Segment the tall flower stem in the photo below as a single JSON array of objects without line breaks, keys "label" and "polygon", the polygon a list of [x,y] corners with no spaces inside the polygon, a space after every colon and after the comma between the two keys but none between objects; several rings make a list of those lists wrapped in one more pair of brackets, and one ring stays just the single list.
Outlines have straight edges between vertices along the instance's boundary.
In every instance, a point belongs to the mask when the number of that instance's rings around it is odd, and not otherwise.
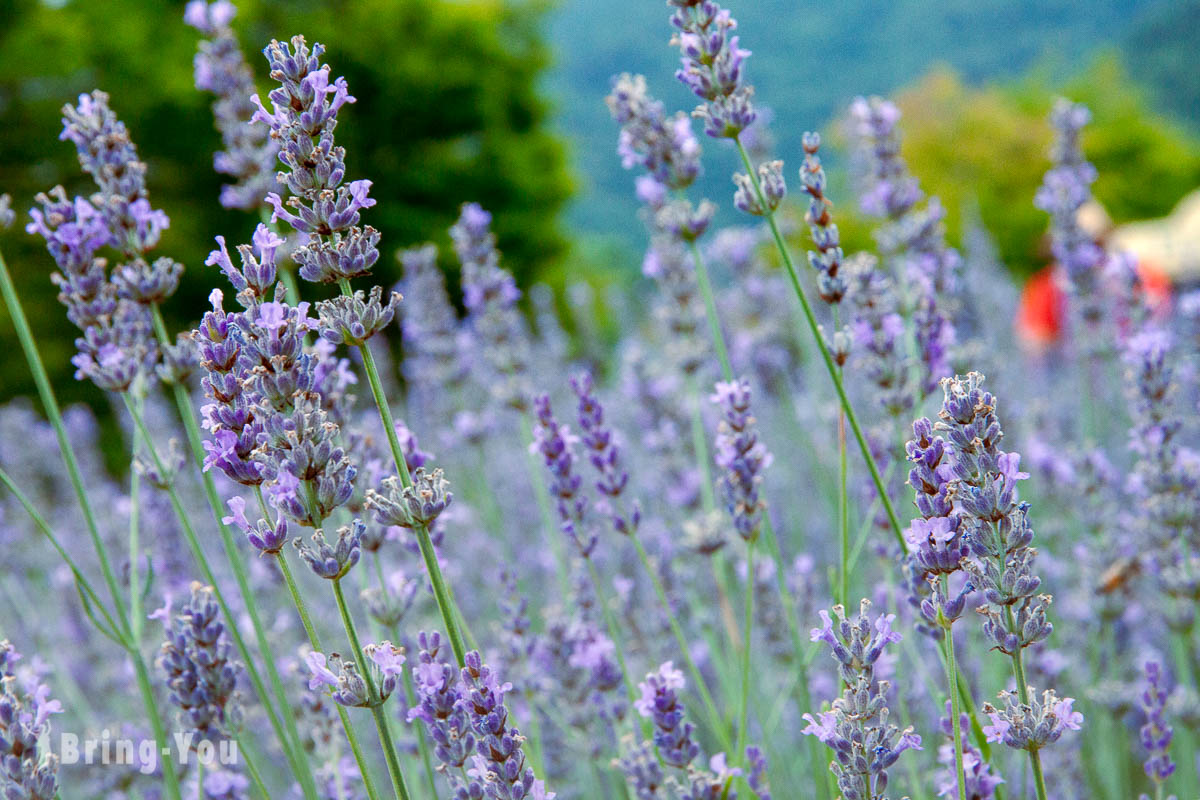
[{"label": "tall flower stem", "polygon": [[[118,642],[126,649],[134,664],[136,677],[145,710],[153,729],[157,746],[160,752],[168,746],[166,736],[143,655],[130,639],[131,630],[119,589],[84,486],[76,457],[67,435],[61,412],[26,317],[2,254],[0,254],[0,289],[46,413],[55,432],[58,445],[102,571],[120,625]],[[181,800],[181,790],[174,764],[168,759],[163,759],[166,794],[172,800]],[[77,581],[83,576],[73,568]]]},{"label": "tall flower stem", "polygon": [[[207,500],[222,542],[227,561],[233,573],[263,659],[274,696],[273,702],[244,638],[236,625],[230,625],[230,631],[283,752],[296,774],[307,800],[317,800],[315,780],[292,716],[288,711],[290,704],[278,673],[277,663],[260,618],[241,555],[237,551],[228,527],[222,522],[223,514],[220,500],[211,474],[203,470],[203,452],[202,439],[191,400],[182,384],[172,386],[178,414],[184,425],[194,464],[200,470]],[[193,555],[205,578],[205,582],[213,587],[214,595],[226,619],[236,619],[230,612],[172,480],[167,483],[167,491]],[[168,473],[141,415],[125,392],[125,402],[157,470],[165,477]],[[160,345],[164,346],[170,343],[160,309],[155,305],[151,307],[153,322]]]},{"label": "tall flower stem", "polygon": [[[765,217],[784,264],[794,291],[800,304],[807,324],[835,388],[841,406],[849,423],[889,520],[890,525],[902,551],[907,553],[907,546],[903,539],[902,528],[887,492],[886,487],[862,429],[847,395],[843,383],[810,304],[801,285],[793,259],[780,231],[773,212],[767,211]],[[761,207],[768,209],[756,171],[739,136],[735,141],[740,155]]]},{"label": "tall flower stem", "polygon": [[689,642],[671,606],[661,579],[653,566],[643,543],[635,534],[631,538],[639,558],[652,584],[676,640],[682,657],[690,673],[709,720],[709,724],[724,750],[729,751],[733,743],[730,733],[724,724],[702,674],[691,655]]},{"label": "tall flower stem", "polygon": [[[849,576],[848,555],[850,546],[849,537],[849,507],[847,485],[848,463],[846,441],[846,418],[845,409],[839,407],[837,422],[838,455],[839,459],[838,518],[840,567],[839,581],[840,601],[844,607],[849,607]],[[833,304],[831,308],[833,317],[833,327],[835,331],[840,329],[839,304]],[[844,378],[844,367],[837,365],[837,378],[840,383]]]},{"label": "tall flower stem", "polygon": [[[1016,682],[1020,701],[1025,706],[1029,706],[1029,694],[1022,657],[1022,648],[1018,647],[1012,655],[1014,678]],[[1047,800],[1047,795],[1044,777],[1039,753],[1036,749],[1028,750],[1038,800]],[[1011,605],[1005,605],[1007,626],[1010,631],[1014,631],[1016,627],[1014,616]]]},{"label": "tall flower stem", "polygon": [[[139,558],[140,516],[140,478],[137,469],[130,469],[130,512],[128,546],[129,558],[129,599],[132,642],[136,645],[140,644],[143,625],[142,613]],[[131,454],[136,456],[140,434],[135,430],[131,445]]]},{"label": "tall flower stem", "polygon": [[707,321],[709,325],[715,351],[720,362],[725,380],[733,380],[733,370],[721,327],[714,295],[708,271],[697,243],[694,239],[690,244],[698,286],[705,305]]},{"label": "tall flower stem", "polygon": [[[212,475],[203,469],[204,460],[202,438],[191,399],[183,385],[175,384],[172,388],[178,414],[184,425],[193,462],[200,471],[206,498],[219,533],[226,559],[233,573],[265,665],[278,710],[270,702],[259,672],[247,655],[244,643],[238,645],[247,663],[247,671],[262,701],[277,737],[297,776],[307,799],[315,800],[317,793],[313,773],[292,715],[287,711],[290,707],[270,644],[263,627],[242,557],[238,552],[228,526],[223,521],[223,509]],[[170,341],[160,308],[156,304],[151,306],[153,324],[161,347],[167,345]],[[240,634],[235,633],[236,638],[241,641]]]},{"label": "tall flower stem", "polygon": [[[947,680],[947,688],[951,703],[951,722],[955,761],[955,778],[958,800],[965,800],[965,779],[963,759],[963,743],[960,719],[961,714],[958,687],[958,674],[953,637],[952,623],[948,622],[942,626],[945,633],[945,665]],[[940,579],[942,593],[948,597],[948,575],[942,574]]]},{"label": "tall flower stem", "polygon": [[748,737],[749,692],[752,643],[753,605],[755,578],[754,568],[755,540],[749,540],[747,550],[747,573],[746,578],[743,633],[743,643],[741,657],[741,691],[737,741],[737,758],[742,759]]},{"label": "tall flower stem", "polygon": [[[452,602],[449,587],[441,571],[427,526],[423,524],[413,527],[443,622],[459,667],[464,666],[466,649],[455,608]],[[395,425],[374,358],[368,346],[364,343],[359,348],[374,400],[391,449],[395,465],[403,486],[407,488],[413,486],[402,448],[395,429]],[[347,296],[353,296],[349,283],[345,278],[338,280],[342,293]]]},{"label": "tall flower stem", "polygon": [[346,603],[340,579],[332,580],[334,594],[344,627],[351,644],[355,660],[360,666],[360,671],[367,686],[368,696],[379,737],[397,800],[409,800],[409,795],[399,763],[395,747],[383,708],[383,701],[366,662],[367,657],[362,648],[353,619]]},{"label": "tall flower stem", "polygon": [[234,735],[234,740],[238,745],[238,750],[242,761],[245,765],[251,780],[257,791],[264,800],[271,800],[271,795],[265,785],[254,759],[249,756],[247,749],[244,745],[242,735]]},{"label": "tall flower stem", "polygon": [[[276,555],[276,560],[292,598],[313,651],[323,652],[318,635],[300,591],[285,557],[280,551]],[[334,704],[364,784],[369,800],[379,800],[379,796],[357,736],[345,708],[339,704]],[[258,490],[260,503],[262,503],[261,490]],[[340,789],[340,777],[338,783]]]}]

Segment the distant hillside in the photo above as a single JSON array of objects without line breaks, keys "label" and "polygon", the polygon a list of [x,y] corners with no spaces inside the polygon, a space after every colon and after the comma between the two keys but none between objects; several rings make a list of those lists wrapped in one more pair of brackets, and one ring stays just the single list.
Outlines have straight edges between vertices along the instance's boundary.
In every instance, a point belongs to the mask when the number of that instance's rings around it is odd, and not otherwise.
[{"label": "distant hillside", "polygon": [[[804,129],[823,128],[854,94],[887,93],[915,80],[936,62],[948,63],[969,82],[1014,78],[1036,64],[1050,75],[1068,75],[1100,47],[1117,46],[1140,19],[1160,18],[1172,4],[1159,0],[959,0],[933,3],[922,0],[845,0],[836,4],[814,0],[730,0],[744,46],[754,52],[747,66],[761,102],[772,107],[779,153],[798,167],[799,140]],[[652,91],[674,108],[692,109],[696,102],[673,78],[678,56],[666,44],[671,33],[663,0],[561,0],[547,31],[557,62],[548,77],[548,88],[558,105],[556,121],[571,139],[571,158],[581,178],[581,192],[570,215],[572,231],[616,235],[640,247],[631,193],[632,177],[621,169],[615,153],[616,130],[602,102],[612,75],[624,71],[645,73]],[[709,171],[705,188],[728,215],[732,159],[716,152],[720,144],[707,140]],[[1196,37],[1194,30],[1178,32],[1175,41]]]}]

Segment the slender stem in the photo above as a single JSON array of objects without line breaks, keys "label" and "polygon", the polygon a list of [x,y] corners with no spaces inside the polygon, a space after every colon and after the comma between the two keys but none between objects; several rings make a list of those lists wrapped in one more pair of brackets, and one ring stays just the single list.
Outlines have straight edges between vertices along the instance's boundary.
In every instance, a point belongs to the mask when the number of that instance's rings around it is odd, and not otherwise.
[{"label": "slender stem", "polygon": [[589,556],[584,558],[596,595],[597,603],[601,609],[610,638],[613,642],[615,654],[624,679],[631,703],[637,699],[638,693],[631,674],[627,668],[617,624],[607,601],[607,597],[598,572],[593,561]]},{"label": "slender stem", "polygon": [[698,379],[694,375],[690,382],[693,409],[691,430],[694,453],[701,475],[701,491],[703,506],[706,510],[712,511],[716,507],[706,434],[704,427],[702,411],[702,397]]},{"label": "slender stem", "polygon": [[[282,552],[276,552],[276,560],[298,613],[312,649],[317,652],[324,652],[317,632],[289,565]],[[370,800],[379,800],[379,796],[364,755],[359,745],[357,735],[344,707],[334,702],[335,707],[348,740],[366,790]],[[341,780],[338,776],[339,787]]]},{"label": "slender stem", "polygon": [[[766,219],[811,333],[837,393],[839,401],[853,432],[887,515],[893,532],[902,552],[907,553],[907,546],[903,539],[902,528],[887,492],[886,487],[862,429],[847,395],[841,378],[820,329],[814,313],[801,285],[793,260],[778,226],[773,212],[767,212]],[[737,147],[761,206],[767,208],[758,177],[747,152],[740,139],[734,139]]]},{"label": "slender stem", "polygon": [[[64,425],[62,414],[6,264],[0,252],[0,288],[44,408],[54,430],[59,448],[111,597],[114,609],[121,626],[118,632],[134,664],[136,676],[144,707],[155,734],[156,745],[161,751],[168,745],[146,665],[140,650],[129,641],[130,630],[120,592],[89,501],[76,458]],[[163,766],[167,796],[173,800],[181,800],[181,791],[177,773],[169,759],[163,759]],[[81,572],[73,568],[77,581],[82,578]]]},{"label": "slender stem", "polygon": [[[958,675],[953,636],[952,623],[948,622],[942,626],[945,633],[945,666],[947,678],[947,688],[951,703],[951,721],[955,761],[955,778],[958,800],[965,800],[965,777],[963,761],[963,743],[960,718],[960,708],[958,686]],[[944,574],[940,577],[942,594],[948,597],[948,576]]]},{"label": "slender stem", "polygon": [[[458,621],[450,596],[450,591],[440,568],[427,526],[421,524],[414,529],[439,610],[459,667],[464,666],[466,650]],[[396,468],[404,488],[412,487],[412,479],[395,429],[395,425],[374,358],[368,346],[364,343],[359,348],[374,400],[390,446]],[[347,280],[341,278],[339,285],[344,295],[349,296],[353,294]]]},{"label": "slender stem", "polygon": [[[555,521],[545,480],[534,453],[526,452],[526,464],[544,530],[549,540],[551,550],[554,556],[560,591],[564,597],[570,595],[570,587],[567,562],[563,538]],[[520,414],[524,443],[529,444],[533,442],[533,431],[528,415]]]},{"label": "slender stem", "polygon": [[635,536],[630,536],[640,560],[651,581],[678,645],[681,654],[699,694],[714,733],[721,742],[722,747],[727,751],[732,747],[732,739],[728,730],[722,721],[712,696],[700,671],[692,657],[688,640],[671,606],[660,577],[651,563],[647,552],[642,542]]},{"label": "slender stem", "polygon": [[[178,414],[184,426],[194,465],[199,469],[206,498],[217,529],[228,564],[233,574],[263,659],[274,698],[272,703],[258,669],[237,627],[232,625],[231,631],[245,662],[248,675],[263,705],[276,736],[303,790],[306,800],[317,800],[316,785],[308,755],[302,744],[278,670],[278,663],[260,618],[243,559],[238,552],[229,528],[223,521],[224,514],[221,500],[211,473],[204,469],[203,441],[191,400],[184,385],[177,384],[172,387]],[[160,346],[167,346],[170,341],[159,305],[151,305],[151,316]],[[202,550],[194,549],[197,558],[204,561],[204,569],[211,574]],[[151,439],[146,435],[146,444],[158,462]],[[215,579],[207,578],[207,582],[216,587]],[[234,619],[226,612],[227,619]]]},{"label": "slender stem", "polygon": [[[1022,657],[1023,649],[1018,647],[1012,655],[1014,676],[1017,686],[1020,702],[1025,706],[1029,706],[1029,695]],[[1047,800],[1046,787],[1041,765],[1039,752],[1035,750],[1028,750],[1035,783],[1038,800]],[[1005,605],[1008,628],[1011,631],[1015,630],[1015,620],[1011,605]]]},{"label": "slender stem", "polygon": [[752,646],[753,604],[755,580],[754,568],[755,540],[748,541],[747,558],[747,569],[745,595],[745,610],[743,630],[743,642],[741,658],[741,690],[736,759],[742,759],[748,736],[749,689]]},{"label": "slender stem", "polygon": [[[315,784],[309,772],[306,754],[294,752],[293,742],[299,742],[298,732],[294,739],[288,739],[267,693],[248,646],[237,625],[230,624],[228,629],[242,657],[247,673],[258,694],[282,748],[303,786],[310,781],[315,796]],[[166,490],[173,510],[179,522],[189,548],[206,584],[212,587],[214,596],[226,620],[236,620],[220,587],[173,480],[168,480]],[[248,585],[244,585],[243,595],[244,604],[255,628],[262,654],[282,709],[290,708],[274,664],[274,659],[261,626]],[[169,475],[141,413],[127,391],[121,395],[129,413],[141,435],[156,470],[163,476]],[[235,565],[235,575],[244,575],[244,571],[236,552],[226,551],[231,564]],[[224,534],[229,548],[233,547],[226,528],[222,523],[219,528]],[[287,712],[282,717],[294,728],[294,722]],[[193,420],[189,414],[182,414],[184,421]],[[214,516],[218,513],[214,505]]]},{"label": "slender stem", "polygon": [[[137,469],[130,469],[130,516],[128,545],[130,566],[130,589],[129,593],[131,638],[135,646],[140,646],[143,621],[141,600],[139,557],[140,497],[139,474]],[[141,433],[135,429],[132,439],[131,454],[135,458]]]},{"label": "slender stem", "polygon": [[733,380],[734,374],[722,331],[710,278],[697,243],[692,239],[690,246],[693,258],[698,285],[706,308],[706,316],[710,329],[714,347],[721,365],[722,370],[725,380],[729,381]]},{"label": "slender stem", "polygon": [[355,660],[360,666],[360,672],[366,684],[368,697],[394,790],[398,800],[408,800],[409,796],[389,727],[382,708],[383,700],[373,678],[358,636],[355,624],[347,606],[341,584],[341,578],[332,580],[334,594],[344,627],[351,644]]},{"label": "slender stem", "polygon": [[95,551],[118,618],[122,624],[122,631],[129,628],[120,592],[82,478],[78,463],[64,425],[60,408],[2,253],[0,253],[0,288],[45,411],[54,430],[58,445]]},{"label": "slender stem", "polygon": [[241,736],[235,736],[234,739],[238,744],[239,752],[254,785],[256,789],[264,800],[271,800],[271,795],[264,783],[260,773],[253,759],[249,756],[246,748],[243,743]]}]

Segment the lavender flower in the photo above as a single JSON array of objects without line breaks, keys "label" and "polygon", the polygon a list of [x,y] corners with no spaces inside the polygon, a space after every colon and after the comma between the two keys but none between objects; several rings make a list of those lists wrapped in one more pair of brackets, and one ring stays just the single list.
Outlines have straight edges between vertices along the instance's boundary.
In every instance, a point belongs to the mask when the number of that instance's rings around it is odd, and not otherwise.
[{"label": "lavender flower", "polygon": [[1167,680],[1161,665],[1154,661],[1148,661],[1144,667],[1146,686],[1141,696],[1141,708],[1147,720],[1140,730],[1141,743],[1149,754],[1144,764],[1144,771],[1157,785],[1161,785],[1174,773],[1176,766],[1170,757],[1169,750],[1173,735],[1173,729],[1166,721],[1166,708],[1168,697]]},{"label": "lavender flower", "polygon": [[441,387],[454,392],[466,377],[466,362],[460,355],[458,321],[446,291],[444,277],[437,263],[437,250],[432,244],[403,251],[397,254],[403,270],[403,279],[399,285],[402,293],[409,300],[401,307],[402,337],[405,356],[403,366],[405,376],[416,388]]},{"label": "lavender flower", "polygon": [[541,456],[550,476],[549,492],[554,499],[563,533],[575,544],[582,558],[590,557],[598,541],[597,535],[590,530],[585,518],[590,500],[581,492],[582,480],[576,469],[573,448],[578,441],[566,424],[559,424],[553,414],[548,395],[535,396],[533,403],[536,416],[533,441],[529,451]]},{"label": "lavender flower", "polygon": [[1044,691],[1040,701],[1031,690],[1029,704],[1022,703],[1015,692],[1000,692],[1000,698],[1004,703],[1004,707],[999,709],[987,702],[981,709],[991,718],[991,724],[982,727],[989,742],[1002,742],[1013,749],[1036,751],[1058,740],[1068,730],[1080,730],[1084,715],[1073,710],[1074,699],[1070,698],[1059,699],[1053,690]]},{"label": "lavender flower", "polygon": [[715,462],[725,471],[717,481],[736,530],[747,542],[757,539],[766,503],[759,493],[764,470],[772,464],[773,457],[758,439],[755,419],[750,412],[751,393],[748,380],[739,380],[716,383],[716,391],[709,399],[721,408],[723,418],[718,430],[714,451]]},{"label": "lavender flower", "polygon": [[214,155],[215,171],[233,177],[237,182],[221,186],[220,202],[223,207],[251,210],[265,205],[264,197],[276,185],[272,169],[279,149],[264,128],[249,123],[256,109],[250,98],[255,93],[254,78],[230,26],[237,8],[226,0],[209,3],[205,0],[191,0],[185,8],[184,21],[206,36],[200,43],[194,61],[194,79],[196,88],[214,94],[213,111],[215,125],[221,136],[224,150]]},{"label": "lavender flower", "polygon": [[165,674],[172,701],[180,708],[185,723],[204,737],[209,737],[217,731],[236,732],[241,723],[241,710],[236,688],[242,666],[230,658],[230,644],[211,588],[198,583],[192,583],[190,599],[171,617],[166,639],[159,656],[159,665]]},{"label": "lavender flower", "polygon": [[627,487],[629,477],[621,462],[621,448],[615,440],[612,429],[605,424],[604,409],[596,395],[591,373],[583,373],[571,380],[571,386],[579,400],[577,416],[582,433],[581,440],[589,459],[599,476],[594,488],[604,497],[602,510],[609,516],[616,531],[628,535],[635,535],[641,518],[641,508],[635,499],[630,511],[626,512],[621,501]]},{"label": "lavender flower", "polygon": [[642,268],[643,274],[655,280],[663,295],[654,313],[667,335],[666,355],[684,374],[691,375],[699,369],[708,353],[707,339],[700,333],[705,313],[695,274],[686,250],[675,237],[661,235],[653,237],[644,258]]},{"label": "lavender flower", "polygon": [[273,526],[269,520],[260,519],[252,525],[245,514],[245,501],[242,497],[236,496],[229,499],[228,504],[231,514],[221,519],[224,525],[234,525],[244,533],[250,543],[261,555],[278,554],[288,540],[288,529],[285,517],[281,513]]},{"label": "lavender flower", "polygon": [[412,474],[412,486],[402,487],[395,476],[383,479],[384,494],[368,488],[365,499],[365,506],[374,512],[377,521],[384,525],[391,525],[405,528],[430,527],[452,502],[453,494],[448,490],[449,484],[440,468],[431,472],[420,466]]},{"label": "lavender flower", "polygon": [[[950,742],[944,742],[939,746],[938,761],[945,769],[938,773],[937,784],[938,797],[956,797],[961,796],[974,800],[992,800],[996,795],[996,788],[1004,782],[1003,778],[993,774],[988,764],[984,761],[980,752],[966,739],[962,742],[963,792],[959,792],[959,777],[956,766],[954,744]],[[947,716],[940,718],[940,727],[943,734],[948,737],[954,735],[949,712],[949,703],[947,703]],[[965,713],[960,716],[960,730],[969,730],[969,717]]]},{"label": "lavender flower", "polygon": [[42,738],[49,735],[49,715],[63,712],[61,702],[49,698],[49,686],[39,683],[23,687],[15,674],[14,663],[22,657],[7,639],[0,642],[0,790],[7,797],[35,800],[51,800],[58,796],[58,756],[40,747]]},{"label": "lavender flower", "polygon": [[482,377],[496,399],[521,412],[527,408],[531,392],[528,383],[529,339],[525,325],[516,306],[520,293],[511,274],[499,266],[499,255],[490,229],[491,215],[476,203],[463,204],[460,217],[450,231],[462,269],[464,303],[468,312],[468,321],[482,350],[489,372]]},{"label": "lavender flower", "polygon": [[746,780],[752,791],[759,800],[772,800],[766,776],[767,764],[766,754],[758,746],[748,746],[745,751],[746,761],[748,769]]},{"label": "lavender flower", "polygon": [[754,188],[754,183],[746,173],[734,173],[733,180],[737,188],[734,197],[734,205],[740,210],[753,216],[768,216],[776,210],[786,195],[786,182],[783,176],[783,161],[776,160],[759,164],[757,170],[759,187],[762,193],[761,201],[758,193]]},{"label": "lavender flower", "polygon": [[948,492],[959,518],[963,537],[972,557],[964,562],[964,568],[988,603],[983,609],[985,633],[1003,653],[1011,655],[1047,637],[1053,628],[1045,616],[1052,597],[1036,594],[1042,580],[1032,571],[1036,551],[1031,546],[1034,534],[1027,518],[1029,504],[1018,501],[1017,482],[1029,477],[1018,469],[1020,454],[1003,452],[999,446],[1003,433],[995,411],[996,399],[982,388],[983,375],[971,372],[967,376],[943,380],[945,398],[936,429],[946,434],[950,452]]},{"label": "lavender flower", "polygon": [[844,689],[842,695],[833,701],[831,711],[802,715],[809,725],[802,733],[815,736],[834,751],[835,760],[830,766],[844,798],[885,797],[888,780],[887,771],[906,749],[921,749],[921,737],[908,728],[902,731],[890,723],[886,697],[890,685],[888,681],[875,679],[875,667],[887,645],[900,641],[902,636],[890,628],[896,615],[881,615],[873,621],[868,618],[869,601],[863,599],[857,617],[846,618],[844,606],[833,606],[836,625],[826,611],[820,611],[823,627],[812,629],[812,641],[823,641],[830,646]]},{"label": "lavender flower", "polygon": [[679,190],[689,187],[701,173],[701,147],[693,134],[690,119],[682,111],[669,119],[665,114],[662,103],[648,94],[644,76],[625,73],[613,79],[613,89],[606,101],[614,120],[622,126],[618,147],[623,166],[628,169],[638,165],[645,169],[650,179],[671,190]]},{"label": "lavender flower", "polygon": [[316,309],[320,317],[320,336],[334,344],[359,346],[389,325],[402,298],[398,292],[392,292],[386,304],[382,302],[382,287],[375,285],[370,291],[369,297],[364,298],[364,293],[360,290],[349,296],[343,296],[317,303]]},{"label": "lavender flower", "polygon": [[325,47],[316,43],[310,49],[303,36],[295,36],[289,45],[273,40],[264,52],[271,67],[270,77],[281,85],[268,94],[274,110],[269,113],[256,94],[251,101],[258,107],[251,120],[269,125],[271,138],[279,144],[278,159],[289,169],[276,177],[294,195],[285,202],[274,192],[265,197],[274,210],[272,221],[284,220],[297,231],[308,236],[307,242],[293,253],[301,277],[312,282],[333,282],[367,274],[378,258],[379,232],[370,226],[359,228],[360,211],[376,204],[369,196],[370,180],[357,180],[343,185],[345,149],[333,143],[339,108],[354,101],[343,77],[330,82],[330,66],[319,63]]},{"label": "lavender flower", "polygon": [[674,10],[670,21],[677,31],[670,43],[680,48],[682,65],[675,77],[705,102],[693,113],[705,121],[706,134],[715,138],[735,138],[755,120],[756,114],[751,101],[753,89],[742,80],[742,63],[751,53],[740,48],[738,36],[732,34],[738,25],[728,11],[712,0],[668,0]]},{"label": "lavender flower", "polygon": [[700,753],[700,745],[693,740],[694,725],[686,720],[685,711],[678,698],[678,693],[685,685],[683,674],[669,661],[662,663],[655,672],[647,673],[646,680],[637,685],[642,695],[633,703],[640,716],[651,719],[655,726],[654,743],[663,762],[679,768],[686,768]]},{"label": "lavender flower", "polygon": [[818,273],[817,287],[819,296],[828,304],[840,303],[847,290],[846,280],[839,272],[843,255],[837,225],[833,223],[830,211],[832,204],[824,194],[826,179],[818,154],[821,141],[818,133],[806,132],[803,137],[805,160],[800,172],[802,182],[805,192],[811,197],[805,218],[818,251],[809,253],[809,263]]},{"label": "lavender flower", "polygon": [[362,667],[354,661],[345,660],[337,653],[330,654],[328,658],[320,652],[308,652],[305,661],[310,673],[308,685],[310,690],[318,690],[325,686],[336,703],[342,706],[368,708],[382,705],[394,691],[401,675],[405,657],[400,649],[385,641],[379,644],[368,644],[363,647],[364,662],[376,689],[377,695],[372,696],[362,673]]},{"label": "lavender flower", "polygon": [[361,555],[360,539],[365,525],[359,520],[355,520],[353,524],[338,528],[336,544],[332,547],[327,543],[322,530],[316,530],[312,535],[312,544],[305,543],[301,537],[293,538],[293,544],[301,557],[317,576],[330,580],[338,580],[346,575],[359,560]]}]

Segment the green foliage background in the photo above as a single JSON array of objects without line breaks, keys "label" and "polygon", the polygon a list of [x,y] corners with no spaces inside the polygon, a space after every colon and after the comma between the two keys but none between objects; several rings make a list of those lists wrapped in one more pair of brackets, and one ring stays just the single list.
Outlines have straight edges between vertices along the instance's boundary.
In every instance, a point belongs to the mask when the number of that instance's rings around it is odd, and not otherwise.
[{"label": "green foliage background", "polygon": [[[265,59],[258,53],[269,40],[299,33],[324,44],[335,75],[344,75],[359,102],[343,111],[337,139],[346,148],[349,178],[370,177],[378,203],[368,221],[383,232],[380,278],[385,283],[398,276],[390,253],[399,247],[444,235],[463,201],[476,200],[495,212],[497,232],[509,266],[522,281],[562,259],[567,244],[557,214],[573,189],[562,142],[545,126],[548,110],[537,85],[550,56],[537,28],[546,9],[540,4],[477,0],[347,0],[333,3],[241,0],[234,24],[262,89],[267,89]],[[74,194],[94,191],[80,176],[72,145],[58,141],[61,105],[96,87],[106,90],[148,165],[152,203],[168,212],[172,222],[158,249],[186,264],[185,282],[171,306],[179,325],[195,320],[213,283],[213,270],[202,265],[216,234],[246,242],[257,219],[221,208],[217,202],[221,178],[212,171],[211,154],[221,146],[210,113],[210,96],[193,89],[192,60],[199,34],[182,23],[183,2],[108,0],[49,5],[31,0],[0,0],[0,190],[13,194],[16,209],[29,208],[36,193],[61,183]],[[4,251],[56,381],[68,400],[95,395],[69,378],[74,332],[63,316],[48,277],[54,265],[36,240],[15,230],[4,237]],[[0,360],[0,398],[30,391],[28,369],[19,358]],[[15,336],[7,320],[0,322],[0,346],[15,351]]]}]

